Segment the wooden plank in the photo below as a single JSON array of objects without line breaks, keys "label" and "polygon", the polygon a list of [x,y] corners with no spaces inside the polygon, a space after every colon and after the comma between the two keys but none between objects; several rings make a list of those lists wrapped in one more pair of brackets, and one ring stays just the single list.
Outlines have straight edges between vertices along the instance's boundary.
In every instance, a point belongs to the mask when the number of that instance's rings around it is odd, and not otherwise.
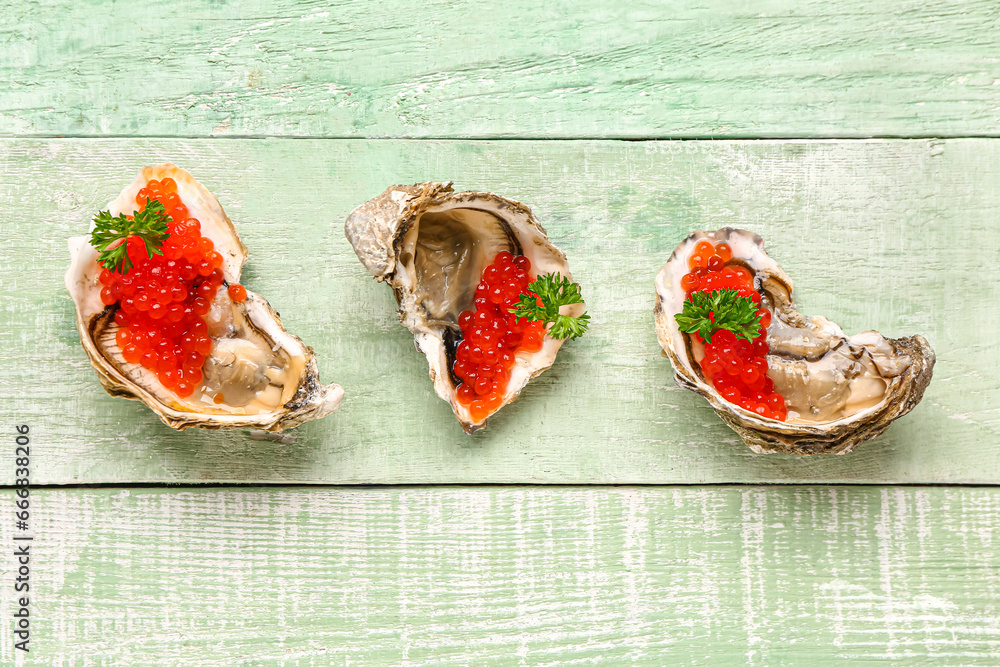
[{"label": "wooden plank", "polygon": [[[549,665],[564,664],[666,665],[996,664],[1000,659],[1000,553],[994,529],[1000,517],[1000,490],[982,488],[723,487],[679,488],[198,489],[42,489],[34,492],[31,587],[32,664],[232,665],[237,664]],[[8,553],[0,601],[6,611],[15,608]],[[0,648],[6,664],[13,652],[11,622],[0,624]],[[13,519],[4,511],[0,540],[12,545]]]},{"label": "wooden plank", "polygon": [[[37,434],[36,483],[252,481],[280,483],[652,483],[781,482],[993,483],[1000,481],[998,434],[1000,331],[1000,190],[1000,143],[993,140],[772,142],[538,142],[9,140],[0,142],[0,212],[4,266],[0,275],[1,411]],[[172,432],[141,404],[107,397],[80,349],[71,302],[63,287],[67,237],[85,232],[90,216],[114,197],[142,165],[170,159],[188,167],[213,190],[236,222],[251,253],[244,283],[271,300],[289,328],[317,349],[322,379],[345,386],[345,404],[332,416],[295,430],[295,445],[253,440],[247,433]],[[938,351],[936,375],[921,405],[880,439],[845,457],[758,456],[748,451],[699,396],[675,386],[652,329],[653,277],[678,242],[694,229],[742,226],[763,234],[773,255],[794,279],[802,312],[827,315],[853,333],[875,327],[892,336],[923,333]],[[487,189],[529,203],[568,257],[593,314],[592,333],[565,346],[556,364],[478,434],[467,437],[431,388],[425,361],[397,321],[390,289],[372,282],[344,238],[342,224],[349,210],[389,184],[455,178],[459,189]],[[2,480],[10,484],[14,469],[5,467]]]},{"label": "wooden plank", "polygon": [[997,135],[1000,124],[1000,58],[996,58],[1000,17],[992,0],[894,0],[887,2],[806,0],[709,1],[700,3],[606,2],[595,0],[549,3],[519,0],[491,3],[445,0],[404,0],[376,3],[263,0],[235,3],[194,0],[154,3],[0,1],[0,134],[90,136],[205,136],[641,138],[847,137]]}]

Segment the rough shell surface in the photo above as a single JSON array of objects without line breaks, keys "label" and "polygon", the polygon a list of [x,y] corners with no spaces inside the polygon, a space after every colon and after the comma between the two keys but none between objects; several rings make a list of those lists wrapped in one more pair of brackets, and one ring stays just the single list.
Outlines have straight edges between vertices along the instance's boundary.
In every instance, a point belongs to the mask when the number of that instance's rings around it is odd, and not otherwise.
[{"label": "rough shell surface", "polygon": [[[65,276],[65,284],[76,305],[76,320],[83,348],[105,389],[113,396],[142,401],[167,425],[178,430],[193,427],[212,429],[251,428],[277,432],[326,415],[338,407],[344,395],[341,386],[320,384],[314,351],[284,329],[279,316],[263,298],[249,291],[243,303],[232,303],[233,328],[269,349],[273,356],[288,362],[281,370],[289,382],[280,389],[279,402],[274,408],[251,414],[240,414],[244,408],[199,404],[178,397],[160,384],[153,374],[123,360],[115,342],[117,327],[113,320],[118,305],[104,306],[100,299],[98,251],[89,244],[89,236],[69,238],[71,264]],[[149,180],[170,177],[176,181],[179,194],[191,212],[202,224],[202,234],[212,239],[218,252],[224,256],[222,269],[226,283],[238,283],[247,252],[232,223],[214,196],[188,173],[172,164],[144,167],[132,183],[108,207],[112,215],[134,212],[134,196]],[[227,338],[225,343],[239,345],[243,338]],[[213,340],[212,359],[219,347],[219,340]]]},{"label": "rough shell surface", "polygon": [[[764,251],[763,238],[740,229],[724,228],[713,232],[696,231],[678,246],[656,278],[655,322],[659,342],[673,366],[677,383],[705,397],[719,416],[757,453],[783,452],[796,454],[847,453],[859,444],[883,433],[895,420],[911,411],[918,403],[931,379],[936,356],[928,343],[921,335],[889,340],[873,330],[848,338],[837,325],[822,317],[806,318],[796,310],[792,296],[792,281]],[[696,360],[690,336],[679,331],[674,315],[681,312],[685,295],[679,281],[688,271],[688,261],[696,243],[703,239],[730,244],[734,258],[755,273],[755,283],[763,297],[762,305],[772,310],[772,324],[768,331],[768,341],[773,351],[782,344],[774,338],[776,329],[804,333],[805,337],[839,339],[833,348],[843,355],[852,355],[857,363],[876,368],[885,384],[884,394],[863,409],[843,417],[819,422],[791,420],[784,422],[762,417],[724,399],[704,377]],[[788,361],[783,357],[769,355],[768,360],[772,368]]]}]

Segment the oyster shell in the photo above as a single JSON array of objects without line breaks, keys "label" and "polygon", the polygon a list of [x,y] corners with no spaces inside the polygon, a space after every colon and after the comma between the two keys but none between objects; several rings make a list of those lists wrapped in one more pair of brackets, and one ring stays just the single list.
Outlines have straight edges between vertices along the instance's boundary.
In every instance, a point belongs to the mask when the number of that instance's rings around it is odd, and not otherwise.
[{"label": "oyster shell", "polygon": [[[390,283],[399,305],[399,321],[413,333],[416,348],[427,357],[430,377],[437,395],[449,403],[464,430],[470,434],[483,427],[489,416],[476,423],[467,407],[456,401],[456,387],[461,381],[453,373],[456,349],[462,338],[458,318],[463,310],[472,310],[476,289],[484,269],[501,250],[529,258],[534,275],[556,272],[572,280],[565,255],[551,243],[542,227],[526,205],[487,192],[454,192],[450,182],[429,182],[406,186],[399,185],[388,188],[383,194],[357,207],[347,218],[344,231],[359,258],[376,280]],[[500,408],[516,399],[523,387],[533,378],[551,366],[563,341],[546,336],[541,350],[532,354],[518,353]],[[586,305],[581,303],[562,308],[561,313],[576,317],[583,313]]]},{"label": "oyster shell", "polygon": [[[87,235],[69,239],[71,263],[64,280],[76,306],[76,320],[83,347],[104,388],[112,395],[144,402],[171,428],[183,429],[195,426],[210,429],[251,428],[277,432],[326,415],[338,407],[344,395],[341,386],[320,384],[313,350],[284,329],[279,316],[262,297],[248,291],[245,301],[236,304],[220,289],[207,318],[213,344],[203,367],[204,381],[192,395],[184,399],[164,387],[153,373],[123,359],[115,338],[118,327],[113,320],[119,304],[104,306],[100,297],[98,251],[90,245]],[[201,221],[201,234],[211,239],[223,259],[224,284],[237,283],[248,252],[216,198],[188,173],[171,163],[143,168],[137,178],[108,206],[112,215],[135,212],[135,194],[151,179],[174,178],[178,193],[193,217]],[[226,399],[220,404],[214,403],[213,396],[221,392]]]},{"label": "oyster shell", "polygon": [[[859,444],[883,433],[894,420],[908,413],[920,400],[931,378],[936,355],[922,335],[890,340],[873,330],[847,337],[838,325],[821,316],[806,318],[795,309],[792,282],[785,272],[763,251],[763,238],[747,231],[725,227],[715,232],[695,231],[678,246],[656,278],[655,324],[659,342],[673,365],[677,383],[704,396],[716,412],[757,453],[783,452],[800,454],[847,453]],[[753,272],[755,285],[762,295],[761,305],[772,311],[772,321],[767,331],[769,376],[786,401],[789,418],[784,422],[763,417],[725,400],[704,377],[699,364],[705,353],[701,343],[679,330],[674,315],[681,312],[686,295],[680,281],[688,271],[688,260],[699,240],[725,241],[731,248],[733,260]]]}]

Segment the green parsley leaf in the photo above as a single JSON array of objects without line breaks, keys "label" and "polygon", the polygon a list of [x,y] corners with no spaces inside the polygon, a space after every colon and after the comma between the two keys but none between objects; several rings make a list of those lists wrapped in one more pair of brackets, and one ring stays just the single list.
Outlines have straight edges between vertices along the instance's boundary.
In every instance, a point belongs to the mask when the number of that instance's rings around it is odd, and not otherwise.
[{"label": "green parsley leaf", "polygon": [[133,220],[129,220],[124,213],[112,218],[109,211],[100,211],[94,218],[95,226],[91,233],[90,244],[100,252],[98,260],[101,265],[110,271],[125,274],[133,267],[127,252],[127,242],[129,237],[134,236],[142,239],[148,257],[152,258],[154,254],[162,254],[161,246],[169,235],[166,222],[170,219],[160,201],[147,199],[145,209],[135,212]]},{"label": "green parsley leaf", "polygon": [[558,309],[562,306],[583,302],[579,285],[555,272],[536,277],[528,286],[529,293],[520,294],[519,301],[508,311],[519,317],[552,325],[547,334],[553,338],[562,339],[568,337],[575,338],[583,335],[588,328],[590,317],[586,312],[578,317],[572,317],[560,314]]},{"label": "green parsley leaf", "polygon": [[689,295],[683,305],[683,312],[675,315],[680,331],[688,333],[697,332],[702,339],[708,341],[715,330],[726,329],[732,331],[737,337],[752,340],[759,334],[760,318],[757,314],[758,306],[750,297],[741,297],[735,289],[720,289],[709,292],[695,292]]}]

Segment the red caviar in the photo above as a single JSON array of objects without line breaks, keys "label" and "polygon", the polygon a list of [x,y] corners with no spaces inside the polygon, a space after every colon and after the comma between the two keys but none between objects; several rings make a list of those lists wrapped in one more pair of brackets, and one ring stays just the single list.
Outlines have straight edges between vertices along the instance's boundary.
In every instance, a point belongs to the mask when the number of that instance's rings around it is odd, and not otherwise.
[{"label": "red caviar", "polygon": [[544,324],[513,316],[509,311],[519,300],[522,294],[535,295],[527,288],[533,279],[530,273],[530,261],[524,256],[514,256],[506,251],[498,254],[492,263],[483,270],[481,281],[476,290],[474,311],[462,311],[458,321],[463,337],[457,348],[453,372],[461,381],[457,387],[457,401],[468,408],[474,422],[479,422],[501,406],[517,352],[533,353],[541,350],[545,333]]},{"label": "red caviar", "polygon": [[161,181],[151,180],[137,193],[136,202],[142,210],[148,199],[161,201],[171,219],[167,224],[169,234],[161,249],[163,254],[148,258],[141,238],[131,236],[127,241],[127,253],[134,268],[124,275],[102,268],[99,278],[102,285],[101,296],[104,305],[118,305],[114,320],[119,327],[115,339],[125,360],[140,365],[156,375],[163,386],[181,397],[190,396],[203,379],[202,366],[212,347],[205,318],[220,286],[224,283],[221,267],[223,259],[210,239],[201,235],[199,220],[189,217],[189,212],[177,194],[174,179],[166,178]]},{"label": "red caviar", "polygon": [[[783,421],[787,420],[787,409],[784,398],[774,391],[773,381],[768,376],[766,329],[770,325],[772,316],[769,310],[761,307],[757,313],[760,317],[761,328],[753,340],[738,339],[732,331],[721,329],[712,333],[710,341],[705,341],[705,355],[700,364],[705,377],[725,399],[761,416]],[[762,295],[754,288],[753,277],[749,270],[738,264],[729,264],[733,254],[726,243],[715,244],[707,239],[697,243],[688,263],[691,272],[682,277],[681,285],[686,293],[724,289],[735,289],[741,297],[750,297],[759,307]]]},{"label": "red caviar", "polygon": [[231,299],[235,302],[243,302],[246,298],[246,289],[242,285],[236,284],[232,284],[227,288]]}]

